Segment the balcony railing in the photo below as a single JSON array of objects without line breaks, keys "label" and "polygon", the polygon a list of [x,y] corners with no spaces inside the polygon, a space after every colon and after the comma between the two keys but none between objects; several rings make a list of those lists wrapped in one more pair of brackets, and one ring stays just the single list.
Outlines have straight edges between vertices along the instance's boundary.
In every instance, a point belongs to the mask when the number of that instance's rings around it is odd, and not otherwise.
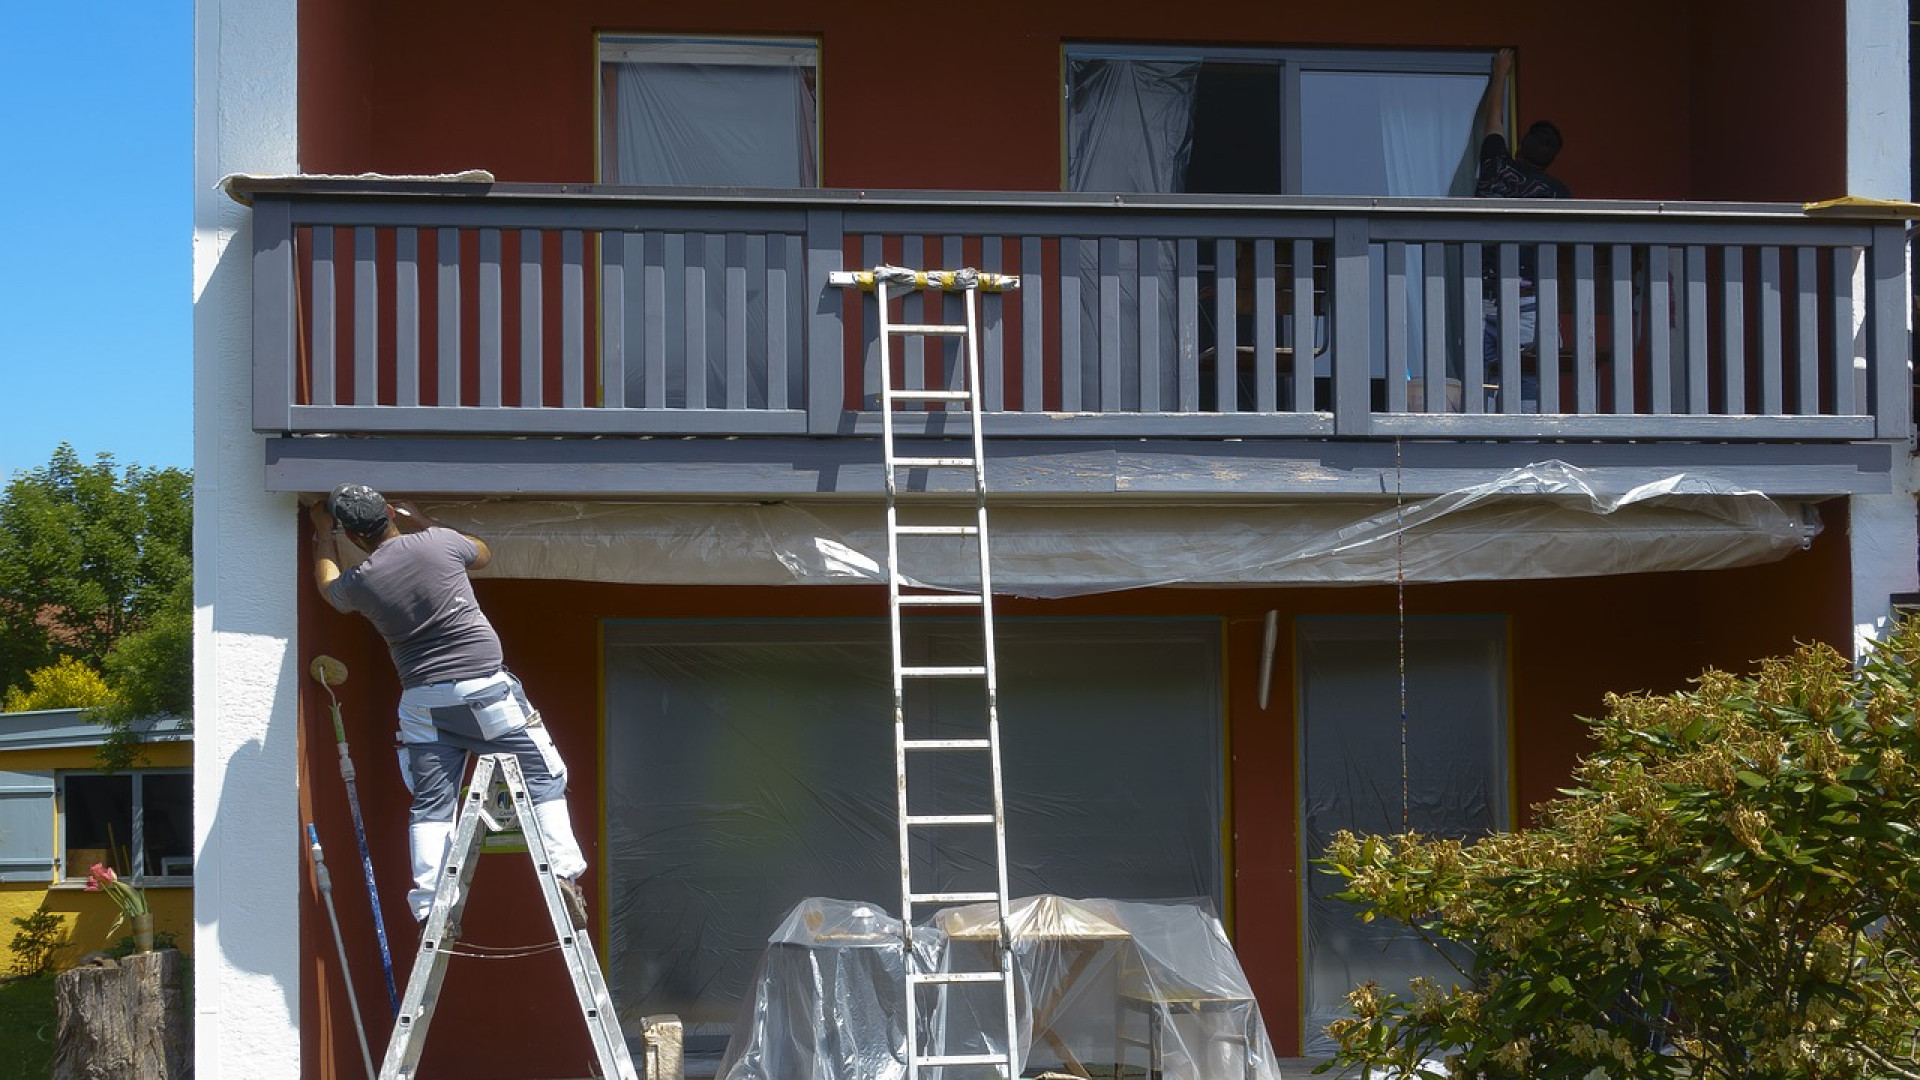
[{"label": "balcony railing", "polygon": [[[877,349],[871,298],[830,287],[830,271],[884,263],[1018,272],[1022,290],[985,299],[984,395],[993,434],[1062,437],[1518,438],[1839,441],[1906,438],[1910,422],[1904,226],[1900,222],[1810,215],[1790,206],[1168,196],[652,192],[574,187],[284,180],[243,185],[254,204],[254,427],[261,432],[498,435],[832,435],[876,432]],[[895,356],[906,386],[951,380],[951,359],[930,345]],[[938,321],[949,298],[901,300],[906,321]],[[1538,309],[1537,341],[1524,343],[1517,327],[1529,301]],[[1492,311],[1496,344],[1483,347],[1483,319]]]}]

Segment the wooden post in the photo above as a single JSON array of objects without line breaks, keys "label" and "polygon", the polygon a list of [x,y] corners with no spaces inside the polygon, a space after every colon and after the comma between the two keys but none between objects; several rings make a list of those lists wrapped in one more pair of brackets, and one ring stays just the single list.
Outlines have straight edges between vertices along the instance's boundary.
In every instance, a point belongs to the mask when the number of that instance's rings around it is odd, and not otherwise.
[{"label": "wooden post", "polygon": [[178,951],[169,949],[75,968],[57,976],[55,990],[57,1029],[51,1080],[184,1080],[192,1075],[191,1040],[183,990],[184,965]]}]

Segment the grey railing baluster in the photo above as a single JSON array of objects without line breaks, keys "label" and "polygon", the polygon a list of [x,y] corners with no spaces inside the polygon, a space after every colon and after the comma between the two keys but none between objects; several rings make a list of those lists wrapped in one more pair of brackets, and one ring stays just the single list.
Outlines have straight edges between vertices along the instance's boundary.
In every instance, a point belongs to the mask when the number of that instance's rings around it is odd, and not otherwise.
[{"label": "grey railing baluster", "polygon": [[489,228],[480,230],[479,249],[477,316],[478,373],[477,378],[478,406],[498,409],[502,403],[503,355],[502,235],[500,229]]},{"label": "grey railing baluster", "polygon": [[1665,244],[1654,244],[1648,248],[1647,303],[1647,336],[1649,351],[1649,411],[1654,415],[1667,415],[1673,412],[1673,372],[1671,351],[1673,331],[1670,250]]},{"label": "grey railing baluster", "polygon": [[577,409],[585,407],[585,288],[584,237],[580,230],[568,229],[561,233],[561,320],[562,408]]},{"label": "grey railing baluster", "polygon": [[[1408,362],[1406,321],[1408,317],[1406,263],[1406,244],[1399,242],[1390,242],[1384,245],[1385,274],[1385,354],[1384,363],[1385,409],[1391,413],[1405,412],[1407,407]],[[1301,324],[1296,315],[1293,336],[1293,355],[1296,372],[1304,354],[1311,363],[1311,326],[1307,327],[1304,339],[1308,347],[1303,351],[1301,344],[1303,340]]]},{"label": "grey railing baluster", "polygon": [[1176,243],[1177,281],[1177,317],[1176,346],[1178,377],[1175,409],[1182,414],[1199,411],[1199,357],[1198,334],[1199,312],[1197,239],[1183,236]]},{"label": "grey railing baluster", "polygon": [[[1498,383],[1499,390],[1497,413],[1520,413],[1520,280],[1518,247],[1512,243],[1501,243],[1497,250],[1499,278],[1499,313],[1497,369],[1490,380]],[[1536,329],[1538,312],[1536,304]]]},{"label": "grey railing baluster", "polygon": [[[1006,338],[1003,317],[988,317],[983,313],[991,312],[996,316],[1003,316],[1006,309],[1004,294],[987,294],[982,297],[981,351],[983,408],[987,412],[1003,412],[1006,408],[1004,363]],[[1004,241],[1000,236],[988,235],[981,239],[980,270],[990,274],[1002,273],[1004,261]]]},{"label": "grey railing baluster", "polygon": [[782,410],[789,408],[789,380],[792,375],[789,340],[792,311],[792,276],[788,268],[797,265],[799,237],[791,235],[770,237],[766,250],[766,361],[767,409]]},{"label": "grey railing baluster", "polygon": [[[1121,362],[1121,256],[1122,240],[1112,237],[1102,237],[1098,243],[1098,293],[1096,354],[1097,360],[1095,393],[1089,397],[1097,404],[1097,411],[1111,413],[1121,410],[1121,387],[1119,377]],[[1138,240],[1127,240],[1126,244],[1135,250],[1135,265],[1138,266]]]},{"label": "grey railing baluster", "polygon": [[1878,438],[1904,441],[1912,437],[1911,375],[1910,371],[1912,336],[1907,323],[1912,300],[1907,275],[1907,243],[1904,222],[1874,223],[1866,265],[1867,375],[1872,394],[1871,407]]},{"label": "grey railing baluster", "polygon": [[1545,414],[1561,413],[1560,388],[1560,355],[1562,343],[1559,296],[1558,249],[1555,244],[1540,244],[1537,250],[1536,286],[1537,314],[1535,352],[1538,387],[1538,412]]},{"label": "grey railing baluster", "polygon": [[1761,413],[1770,417],[1784,413],[1783,370],[1783,337],[1780,252],[1778,247],[1769,245],[1760,248],[1759,283],[1759,325]]},{"label": "grey railing baluster", "polygon": [[[672,338],[669,328],[669,298],[675,262],[684,255],[677,234],[651,231],[644,234],[642,388],[642,399],[638,404],[645,408],[658,409],[667,407],[666,391],[669,342]],[[674,251],[669,251],[669,239],[674,242]]]},{"label": "grey railing baluster", "polygon": [[1856,381],[1854,354],[1852,268],[1857,257],[1857,248],[1837,247],[1829,251],[1829,323],[1830,370],[1833,389],[1833,416],[1859,415],[1865,411]]},{"label": "grey railing baluster", "polygon": [[1021,286],[1020,293],[1022,338],[1020,354],[1022,381],[1021,411],[1039,412],[1044,410],[1045,318],[1044,298],[1046,294],[1042,237],[1024,235],[1021,239]]},{"label": "grey railing baluster", "polygon": [[[968,384],[965,350],[958,338],[941,338],[934,340],[934,347],[944,358],[944,389],[964,389]],[[943,269],[955,269],[969,265],[964,256],[964,238],[954,233],[941,238],[941,254],[936,267]],[[968,302],[961,292],[943,290],[938,294],[942,309],[939,322],[959,324],[965,321],[965,307]],[[947,406],[942,407],[958,409],[959,405]]]},{"label": "grey railing baluster", "polygon": [[1685,307],[1686,345],[1684,354],[1686,397],[1686,411],[1694,415],[1709,414],[1709,332],[1707,269],[1707,249],[1699,244],[1685,248]]},{"label": "grey railing baluster", "polygon": [[1801,246],[1795,250],[1796,339],[1797,343],[1794,368],[1797,378],[1795,413],[1799,415],[1817,415],[1821,412],[1819,394],[1819,319],[1817,251],[1809,246]]},{"label": "grey railing baluster", "polygon": [[420,324],[418,230],[409,226],[395,229],[394,303],[395,311],[395,404],[402,407],[417,407],[420,403]]},{"label": "grey railing baluster", "polygon": [[[1163,354],[1161,338],[1161,297],[1164,291],[1160,257],[1162,244],[1159,239],[1143,238],[1137,241],[1138,378],[1139,386],[1137,410],[1146,413],[1161,412],[1161,366]],[[1116,372],[1116,383],[1121,374]]]},{"label": "grey railing baluster", "polygon": [[684,371],[685,407],[692,410],[707,409],[711,359],[708,335],[708,312],[710,283],[707,263],[712,237],[702,232],[689,232],[684,237],[683,262],[679,269],[684,283],[681,308],[685,329]]},{"label": "grey railing baluster", "polygon": [[723,320],[725,374],[722,390],[723,408],[744,409],[748,402],[747,302],[749,278],[765,283],[765,253],[763,236],[756,236],[751,244],[744,233],[730,232],[725,235],[723,250],[724,311]]},{"label": "grey railing baluster", "polygon": [[1745,314],[1745,273],[1746,249],[1738,246],[1722,247],[1722,355],[1725,402],[1724,412],[1733,416],[1749,413],[1746,398],[1746,368],[1745,345],[1747,337]]},{"label": "grey railing baluster", "polygon": [[253,382],[252,419],[256,431],[283,432],[293,429],[292,407],[304,404],[299,388],[301,354],[305,348],[297,315],[299,279],[290,204],[284,199],[256,199],[253,214],[252,288],[253,292],[252,344],[255,369]]},{"label": "grey railing baluster", "polygon": [[1630,414],[1635,412],[1634,381],[1636,362],[1636,316],[1633,305],[1633,263],[1632,248],[1627,245],[1613,245],[1611,249],[1610,270],[1612,298],[1611,321],[1613,392],[1613,414]]},{"label": "grey railing baluster", "polygon": [[[641,253],[639,243],[628,244],[628,234],[615,229],[599,234],[600,279],[601,283],[599,349],[599,405],[609,409],[625,408],[626,372],[629,325],[642,325],[633,320],[629,308],[632,295],[629,291],[630,257],[637,258]],[[643,278],[631,278],[636,283]]]},{"label": "grey railing baluster", "polygon": [[356,405],[378,405],[378,370],[379,279],[375,228],[359,227],[353,230],[354,260],[353,370],[354,374],[353,400]]},{"label": "grey railing baluster", "polygon": [[1078,237],[1063,236],[1059,240],[1058,262],[1060,295],[1059,338],[1061,411],[1076,412],[1081,410],[1082,349],[1081,332],[1084,321],[1081,292],[1082,244]]},{"label": "grey railing baluster", "polygon": [[1312,240],[1297,239],[1291,242],[1292,256],[1290,260],[1292,279],[1292,352],[1293,388],[1292,401],[1283,404],[1288,411],[1306,413],[1315,411],[1316,399],[1318,320],[1314,306],[1314,245]]},{"label": "grey railing baluster", "polygon": [[[1466,414],[1484,413],[1485,358],[1483,345],[1484,293],[1481,244],[1476,243],[1460,244],[1462,272],[1461,320],[1463,351],[1461,411]],[[1335,357],[1337,365],[1341,355],[1336,347]]]},{"label": "grey railing baluster", "polygon": [[1575,393],[1574,412],[1589,414],[1598,412],[1596,266],[1594,245],[1580,242],[1574,249],[1574,337]]},{"label": "grey railing baluster", "polygon": [[521,407],[541,407],[544,403],[544,233],[538,230],[524,229],[519,231],[520,300],[519,397]]},{"label": "grey railing baluster", "polygon": [[436,239],[436,320],[436,404],[440,406],[457,406],[462,404],[462,335],[461,260],[462,234],[458,228],[439,228]]},{"label": "grey railing baluster", "polygon": [[[897,363],[904,367],[904,378],[896,385],[900,388],[915,390],[931,388],[933,384],[927,380],[928,354],[938,355],[943,346],[942,340],[908,336],[897,338],[893,343]],[[902,323],[925,323],[931,320],[926,309],[926,289],[901,290]],[[922,269],[927,267],[923,238],[917,235],[903,237],[901,265],[910,269]],[[928,402],[919,407],[930,412],[937,403]]]},{"label": "grey railing baluster", "polygon": [[314,405],[329,406],[336,403],[336,361],[337,285],[335,265],[335,232],[332,226],[316,226],[311,229],[311,244],[313,251],[311,276],[312,310],[308,316],[310,327],[310,400]]},{"label": "grey railing baluster", "polygon": [[[801,284],[801,300],[797,309],[805,322],[800,331],[804,345],[804,387],[808,434],[822,437],[840,432],[848,420],[847,399],[849,390],[860,393],[861,368],[848,373],[845,311],[863,299],[828,283],[831,273],[845,269],[846,234],[844,214],[839,208],[814,208],[805,213],[805,261]],[[855,311],[871,306],[861,302]]]},{"label": "grey railing baluster", "polygon": [[[1422,384],[1421,401],[1413,407],[1419,412],[1446,413],[1450,411],[1448,395],[1448,343],[1446,305],[1447,284],[1445,270],[1447,248],[1440,243],[1428,242],[1423,245],[1423,263],[1422,272],[1424,296],[1423,315],[1425,345],[1423,352],[1421,376]],[[1469,347],[1477,346],[1471,333],[1479,324],[1473,323],[1467,331]]]},{"label": "grey railing baluster", "polygon": [[[862,304],[858,307],[862,330],[861,401],[863,409],[883,408],[884,404],[879,401],[881,383],[879,368],[880,344],[877,315],[871,310],[875,305]],[[870,233],[862,238],[861,269],[870,269],[886,263],[884,253],[884,237]],[[896,363],[904,363],[900,358],[903,350],[890,348]]]},{"label": "grey railing baluster", "polygon": [[1237,243],[1233,238],[1221,237],[1216,239],[1215,260],[1215,410],[1222,413],[1237,411]]},{"label": "grey railing baluster", "polygon": [[1333,417],[1335,433],[1345,435],[1367,435],[1370,414],[1371,312],[1368,221],[1355,215],[1334,221],[1330,288],[1334,324],[1331,335]]},{"label": "grey railing baluster", "polygon": [[[1277,323],[1274,288],[1275,244],[1272,239],[1261,237],[1253,242],[1252,280],[1250,286],[1254,303],[1253,326],[1254,411],[1264,414],[1277,411]],[[1236,363],[1234,375],[1237,383],[1239,369]]]}]

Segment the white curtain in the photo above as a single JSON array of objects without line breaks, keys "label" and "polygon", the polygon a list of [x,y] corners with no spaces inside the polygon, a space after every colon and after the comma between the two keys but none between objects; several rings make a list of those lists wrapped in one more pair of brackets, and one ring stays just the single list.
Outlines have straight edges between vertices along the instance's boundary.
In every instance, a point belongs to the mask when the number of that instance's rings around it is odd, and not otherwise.
[{"label": "white curtain", "polygon": [[814,95],[802,68],[792,66],[646,62],[618,64],[616,79],[616,174],[610,182],[629,184],[794,188],[816,186]]}]

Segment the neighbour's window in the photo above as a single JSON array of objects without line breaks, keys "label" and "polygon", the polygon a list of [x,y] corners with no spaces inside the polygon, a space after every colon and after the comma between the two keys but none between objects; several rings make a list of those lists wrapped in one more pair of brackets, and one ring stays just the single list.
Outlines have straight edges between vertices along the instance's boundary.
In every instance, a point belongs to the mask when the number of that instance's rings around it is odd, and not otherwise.
[{"label": "neighbour's window", "polygon": [[105,863],[122,876],[152,879],[186,879],[192,877],[192,783],[190,771],[140,770],[114,773],[74,772],[60,774],[62,877],[71,881],[85,880],[93,863]]},{"label": "neighbour's window", "polygon": [[801,188],[817,186],[817,43],[810,40],[693,39],[604,35],[600,39],[601,180],[608,184]]},{"label": "neighbour's window", "polygon": [[1067,49],[1067,190],[1101,191],[1438,196],[1471,194],[1478,141],[1475,123],[1488,82],[1491,54],[1229,49],[1158,49],[1138,47],[1077,46]]}]

